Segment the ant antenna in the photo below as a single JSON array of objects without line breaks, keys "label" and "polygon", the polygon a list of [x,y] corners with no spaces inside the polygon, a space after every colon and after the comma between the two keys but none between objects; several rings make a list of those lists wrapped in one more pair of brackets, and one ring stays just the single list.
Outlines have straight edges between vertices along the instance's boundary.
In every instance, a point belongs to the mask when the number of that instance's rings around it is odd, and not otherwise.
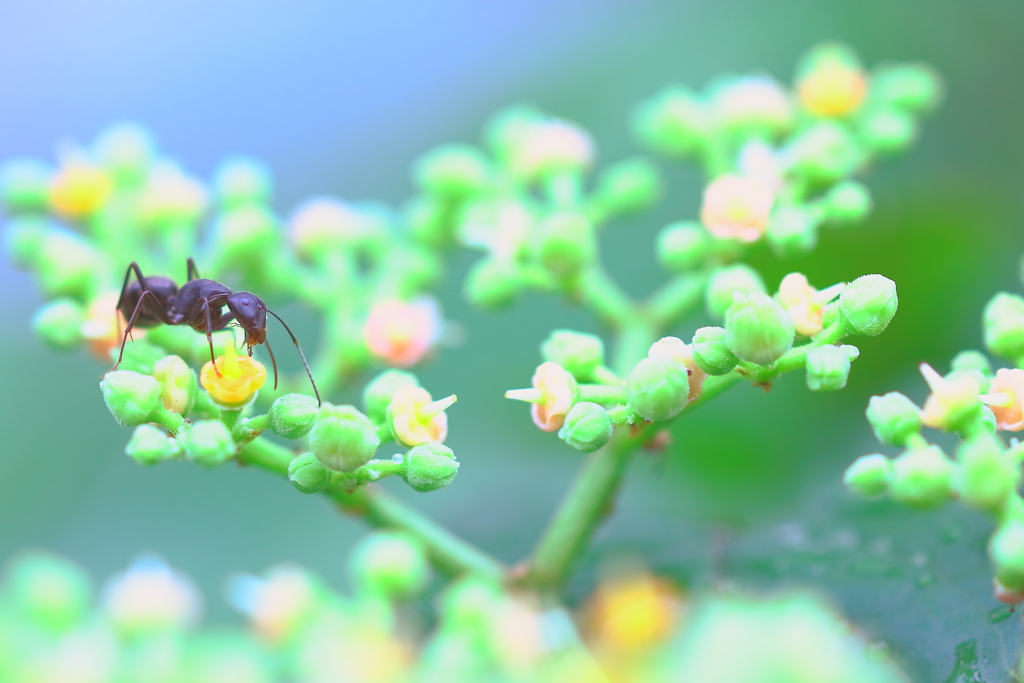
[{"label": "ant antenna", "polygon": [[[266,346],[271,359],[274,372],[274,389],[276,390],[278,386],[278,372],[274,355],[269,343],[266,339],[264,343]],[[250,351],[251,353],[251,346]]]},{"label": "ant antenna", "polygon": [[[297,348],[314,390],[318,403],[318,407],[322,407],[322,401],[305,356],[297,339],[285,322],[275,313],[267,308],[267,312],[274,316],[284,327]],[[276,376],[276,362],[275,364],[275,378]]]}]

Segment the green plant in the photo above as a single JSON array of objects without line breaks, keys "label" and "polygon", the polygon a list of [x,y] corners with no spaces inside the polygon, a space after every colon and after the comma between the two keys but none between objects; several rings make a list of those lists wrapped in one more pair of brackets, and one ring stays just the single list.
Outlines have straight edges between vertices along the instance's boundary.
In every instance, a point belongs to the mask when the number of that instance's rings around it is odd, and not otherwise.
[{"label": "green plant", "polygon": [[[242,340],[230,331],[215,332],[216,368],[203,335],[185,326],[155,326],[125,344],[123,363],[100,382],[105,402],[118,423],[135,428],[125,452],[144,465],[183,458],[211,468],[233,461],[284,476],[302,493],[323,493],[344,510],[389,530],[355,552],[356,598],[331,596],[299,570],[238,582],[235,603],[283,646],[270,665],[247,643],[184,644],[167,678],[210,676],[201,650],[247,661],[257,672],[343,679],[355,666],[382,667],[381,680],[408,675],[476,680],[492,671],[547,679],[657,676],[728,664],[721,656],[706,664],[702,642],[734,622],[766,635],[780,623],[799,630],[825,625],[816,656],[767,645],[757,661],[773,662],[783,680],[804,662],[826,662],[842,680],[897,680],[893,665],[873,663],[816,600],[797,596],[759,604],[735,598],[718,600],[680,637],[691,643],[681,656],[668,647],[681,598],[672,589],[640,570],[612,579],[594,597],[589,651],[559,603],[561,589],[613,503],[631,458],[642,448],[665,448],[669,427],[738,382],[767,388],[785,373],[803,369],[810,391],[841,390],[860,351],[843,340],[882,333],[898,308],[895,282],[875,273],[819,289],[794,272],[773,288],[743,259],[766,246],[780,258],[813,251],[822,229],[844,229],[863,220],[872,208],[867,188],[852,178],[878,157],[910,146],[921,116],[938,104],[942,86],[927,66],[897,65],[866,72],[850,49],[830,43],[811,50],[801,63],[792,93],[765,75],[720,80],[701,93],[671,87],[641,105],[633,120],[638,139],[659,156],[696,161],[708,176],[699,221],[674,221],[659,233],[655,253],[670,276],[646,301],[633,301],[602,266],[598,235],[621,217],[649,209],[665,191],[658,165],[644,156],[617,162],[590,177],[595,143],[582,128],[523,106],[499,112],[484,129],[485,146],[448,145],[431,151],[414,165],[419,193],[399,209],[320,198],[300,206],[285,224],[270,207],[272,178],[258,161],[235,159],[220,167],[210,189],[159,154],[147,131],[132,125],[117,126],[52,169],[42,162],[21,159],[4,167],[2,199],[10,215],[6,239],[15,262],[36,273],[49,300],[34,319],[42,340],[61,351],[86,346],[104,362],[117,360],[124,326],[114,313],[125,265],[135,260],[147,275],[181,273],[192,255],[204,271],[274,301],[299,301],[324,321],[310,366],[328,401],[387,365],[363,385],[361,406],[318,404],[308,393],[306,376],[284,377],[276,390],[265,386],[266,367],[236,352]],[[444,443],[455,396],[436,400],[408,369],[435,351],[443,326],[440,304],[429,294],[443,273],[446,255],[461,247],[483,251],[464,283],[467,299],[485,309],[510,305],[526,290],[562,296],[585,307],[610,330],[610,354],[598,336],[556,329],[544,343],[531,387],[507,390],[506,397],[529,402],[534,424],[589,454],[531,557],[514,570],[371,485],[395,474],[417,491],[437,491],[455,480],[461,463]],[[426,562],[455,579],[416,674],[403,657],[397,604],[425,582]],[[149,662],[146,648],[189,625],[184,598],[167,610],[126,619],[108,605],[110,631],[139,647],[138,662]],[[44,567],[74,598],[57,610],[81,615],[85,581],[68,565],[36,557],[17,567]],[[50,624],[32,603],[10,620],[34,622],[44,643],[78,637],[80,616]],[[509,653],[503,631],[520,619],[540,642],[525,654]],[[308,650],[326,642],[353,642],[343,655],[315,670]],[[261,591],[285,591],[284,615],[260,611]],[[26,666],[17,646],[0,649],[0,671]],[[925,503],[944,470],[917,487],[909,498]],[[718,326],[682,327],[703,309]],[[112,645],[119,667],[136,655]],[[393,444],[401,453],[377,459],[381,444]],[[187,594],[164,566],[158,574]],[[690,343],[668,333],[683,328]],[[728,674],[746,681],[742,666]],[[43,570],[28,569],[30,584]]]}]

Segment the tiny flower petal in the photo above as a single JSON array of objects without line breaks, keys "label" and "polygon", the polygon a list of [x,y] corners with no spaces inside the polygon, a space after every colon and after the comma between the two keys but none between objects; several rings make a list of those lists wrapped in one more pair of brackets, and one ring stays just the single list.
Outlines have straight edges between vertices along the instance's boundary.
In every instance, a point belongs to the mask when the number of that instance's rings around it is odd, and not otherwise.
[{"label": "tiny flower petal", "polygon": [[562,425],[566,415],[577,399],[578,386],[572,375],[555,362],[545,362],[538,367],[533,377],[533,386],[541,392],[541,400],[531,404],[531,416],[535,424],[543,431],[557,431]]},{"label": "tiny flower petal", "polygon": [[996,418],[998,429],[1010,431],[1019,431],[1024,429],[1024,369],[1004,369],[998,370],[988,390],[988,395],[1003,394],[1006,398],[1002,401],[987,402]]},{"label": "tiny flower petal", "polygon": [[405,445],[414,446],[429,442],[443,442],[447,435],[447,416],[443,409],[455,402],[455,395],[445,400],[434,402],[428,391],[420,387],[408,385],[399,388],[394,394],[391,402],[388,407],[388,413],[396,438]]}]

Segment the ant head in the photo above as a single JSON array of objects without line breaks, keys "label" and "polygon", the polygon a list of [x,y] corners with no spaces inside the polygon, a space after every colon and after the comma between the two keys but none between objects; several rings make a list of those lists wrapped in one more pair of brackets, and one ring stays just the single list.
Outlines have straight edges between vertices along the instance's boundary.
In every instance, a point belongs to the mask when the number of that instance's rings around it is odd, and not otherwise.
[{"label": "ant head", "polygon": [[263,301],[254,294],[246,292],[234,292],[227,297],[227,305],[238,323],[246,331],[246,345],[252,346],[265,343],[266,337],[266,307]]}]

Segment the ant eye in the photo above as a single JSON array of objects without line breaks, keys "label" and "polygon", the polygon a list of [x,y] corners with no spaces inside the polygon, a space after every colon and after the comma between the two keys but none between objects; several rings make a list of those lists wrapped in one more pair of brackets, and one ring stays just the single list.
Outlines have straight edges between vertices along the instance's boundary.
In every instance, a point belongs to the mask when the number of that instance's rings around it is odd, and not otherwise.
[{"label": "ant eye", "polygon": [[247,297],[242,297],[240,300],[241,305],[245,307],[247,307],[251,305],[251,300]]}]

